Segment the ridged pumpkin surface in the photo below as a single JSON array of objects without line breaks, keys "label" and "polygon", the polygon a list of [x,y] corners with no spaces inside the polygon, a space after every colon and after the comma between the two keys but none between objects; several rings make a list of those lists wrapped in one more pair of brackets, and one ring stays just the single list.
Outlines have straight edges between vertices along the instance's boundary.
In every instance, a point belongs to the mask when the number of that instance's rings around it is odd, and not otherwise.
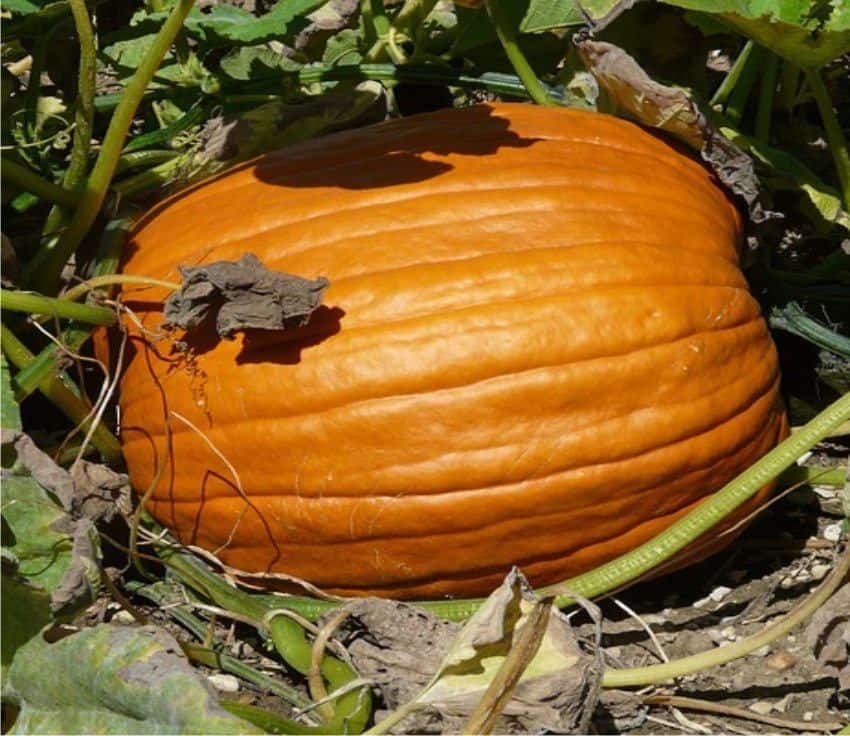
[{"label": "ridged pumpkin surface", "polygon": [[[255,254],[270,268],[331,281],[324,305],[305,328],[281,333],[255,333],[234,341],[194,340],[191,361],[127,323],[132,335],[121,386],[122,438],[133,485],[142,494],[163,464],[149,509],[185,542],[209,548],[234,568],[292,574],[335,592],[410,597],[484,594],[516,563],[539,585],[587,571],[650,538],[768,451],[786,431],[774,345],[738,265],[739,215],[703,167],[636,125],[599,114],[505,103],[432,113],[325,137],[266,156],[163,204],[143,219],[133,237],[125,273],[176,280],[178,267]],[[124,297],[150,331],[160,326],[163,289],[127,289]]]}]

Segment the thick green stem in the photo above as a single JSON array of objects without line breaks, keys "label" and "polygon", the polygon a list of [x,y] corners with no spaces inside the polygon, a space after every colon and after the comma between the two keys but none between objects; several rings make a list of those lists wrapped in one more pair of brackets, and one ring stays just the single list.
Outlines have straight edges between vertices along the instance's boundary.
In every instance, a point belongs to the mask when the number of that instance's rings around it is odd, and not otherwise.
[{"label": "thick green stem", "polygon": [[769,143],[771,124],[780,58],[771,52],[765,62],[761,80],[755,126],[755,137],[765,143]]},{"label": "thick green stem", "polygon": [[35,127],[38,106],[41,90],[41,79],[45,64],[48,48],[58,24],[50,26],[46,31],[35,40],[32,52],[32,62],[29,73],[29,80],[25,96],[25,119],[28,127],[34,131]]},{"label": "thick green stem", "polygon": [[[88,429],[91,423],[89,416],[90,408],[83,399],[79,389],[66,375],[53,373],[47,374],[38,387],[44,395],[50,401],[77,426]],[[4,324],[2,328],[2,348],[11,363],[20,369],[24,369],[33,362],[36,358]],[[119,442],[102,423],[98,423],[92,435],[91,442],[101,453],[107,462],[117,461],[122,456]]]},{"label": "thick green stem", "polygon": [[141,276],[122,274],[109,274],[94,277],[74,286],[66,291],[59,297],[59,301],[73,301],[83,296],[92,290],[109,285],[126,284],[152,287],[156,286],[176,290],[180,288],[179,283]]},{"label": "thick green stem", "polygon": [[801,623],[809,619],[830,597],[841,584],[850,570],[850,551],[846,551],[832,573],[817,590],[787,614],[755,635],[727,645],[676,660],[640,668],[616,670],[608,670],[603,674],[602,686],[608,688],[638,687],[660,683],[726,663],[747,655],[785,635]]},{"label": "thick green stem", "polygon": [[383,0],[369,0],[369,4],[372,22],[377,39],[386,39],[388,33],[390,28],[390,22],[386,14],[385,8]]},{"label": "thick green stem", "polygon": [[[218,668],[236,675],[269,692],[276,694],[298,708],[304,709],[310,707],[310,701],[303,697],[296,689],[245,664],[239,660],[213,648],[190,646],[191,650],[184,649],[188,656],[209,666]],[[144,584],[137,581],[130,581],[126,586],[129,591],[153,601],[165,612],[181,625],[190,631],[199,641],[204,641],[207,633],[207,624],[185,609],[174,605],[174,601],[163,590],[164,583]]]},{"label": "thick green stem", "polygon": [[[52,343],[40,352],[32,361],[22,368],[15,378],[16,384],[16,395],[20,401],[38,389],[46,377],[56,372],[56,358],[62,352],[58,346]],[[91,335],[91,327],[73,326],[63,332],[61,340],[69,352],[77,352]]]},{"label": "thick green stem", "polygon": [[69,319],[96,325],[110,325],[115,323],[116,319],[115,312],[110,309],[83,304],[61,299],[46,297],[39,294],[4,289],[0,289],[0,309],[35,314],[49,315],[56,318]]},{"label": "thick green stem", "polygon": [[771,326],[794,334],[818,346],[845,358],[850,358],[850,339],[839,333],[830,329],[813,318],[796,302],[790,302],[782,309],[776,308],[772,311],[769,321]]},{"label": "thick green stem", "polygon": [[[94,271],[97,277],[113,273],[117,270],[129,229],[133,223],[129,218],[114,220],[107,224],[102,237],[100,250]],[[47,376],[56,372],[56,359],[60,352],[58,346],[51,344],[42,350],[31,364],[16,375],[19,394],[24,397],[35,391]],[[61,342],[71,352],[77,352],[91,335],[92,328],[86,325],[72,324],[62,333]]]},{"label": "thick green stem", "polygon": [[[158,553],[169,568],[187,584],[220,606],[254,620],[257,627],[265,628],[264,620],[270,611],[283,608],[287,598],[279,598],[276,606],[270,606],[267,598],[245,593],[232,587],[190,556],[163,543],[158,548]],[[280,655],[293,669],[305,675],[311,670],[312,648],[306,637],[304,630],[298,623],[284,615],[280,614],[271,618],[267,623],[268,632]],[[371,715],[371,697],[368,687],[354,689],[341,695],[334,701],[334,717],[321,726],[331,733],[361,733]],[[331,693],[356,679],[357,674],[348,664],[327,655],[323,660],[321,670]]]},{"label": "thick green stem", "polygon": [[0,169],[2,180],[34,195],[47,202],[70,208],[75,207],[80,198],[75,193],[40,176],[24,166],[8,159],[3,157]]},{"label": "thick green stem", "polygon": [[[94,104],[96,89],[96,68],[97,62],[95,37],[85,0],[70,0],[70,6],[80,46],[77,95],[75,101],[74,134],[69,163],[63,179],[63,186],[78,195],[87,174],[91,139],[93,134]],[[55,233],[67,222],[69,214],[80,200],[77,196],[72,205],[53,209],[48,215],[42,229],[43,236],[49,236]]]},{"label": "thick green stem", "polygon": [[832,154],[841,189],[844,208],[850,212],[850,149],[841,126],[837,118],[833,104],[819,71],[815,69],[805,69],[806,78],[820,112],[829,148]]},{"label": "thick green stem", "polygon": [[173,173],[179,166],[181,161],[179,157],[176,157],[114,183],[113,187],[114,191],[127,198],[159,188],[173,180]]},{"label": "thick green stem", "polygon": [[273,712],[259,707],[230,700],[222,700],[218,703],[223,709],[240,718],[258,727],[268,734],[318,735],[323,734],[333,734],[334,732],[322,726],[306,726]]},{"label": "thick green stem", "polygon": [[779,482],[786,486],[790,486],[805,483],[810,483],[814,485],[833,486],[843,486],[850,478],[850,470],[846,468],[827,468],[815,466],[802,466],[795,464],[785,470],[780,477]]},{"label": "thick green stem", "polygon": [[439,0],[407,0],[402,7],[396,16],[393,23],[397,29],[405,32],[411,34],[415,28],[421,25],[432,11]]},{"label": "thick green stem", "polygon": [[137,70],[127,85],[119,103],[114,112],[95,165],[89,177],[79,205],[69,225],[56,242],[38,254],[31,262],[26,275],[37,291],[54,295],[58,289],[61,271],[92,226],[102,205],[119,159],[125,138],[149,83],[181,27],[195,0],[178,0]]},{"label": "thick green stem", "polygon": [[148,150],[144,151],[136,151],[123,154],[120,158],[116,167],[116,174],[120,174],[133,169],[144,168],[163,163],[179,157],[180,153],[176,151],[156,150]]},{"label": "thick green stem", "polygon": [[96,90],[96,74],[97,62],[96,41],[88,9],[84,0],[70,0],[70,5],[80,46],[80,56],[77,94],[75,102],[75,129],[69,165],[64,178],[64,184],[68,189],[75,190],[83,181],[87,172],[91,138],[93,133],[94,101]]},{"label": "thick green stem", "polygon": [[497,36],[509,60],[532,100],[538,104],[546,106],[557,106],[556,101],[552,99],[532,68],[519,45],[515,29],[511,25],[505,14],[501,5],[502,0],[485,0],[487,9],[496,31]]},{"label": "thick green stem", "polygon": [[[254,81],[261,84],[280,83],[290,80],[300,85],[330,84],[342,81],[403,81],[426,85],[453,86],[468,89],[484,89],[495,94],[523,98],[528,98],[529,94],[520,79],[515,75],[491,72],[486,72],[480,75],[470,75],[458,70],[433,64],[406,64],[398,66],[392,64],[364,63],[366,64],[337,66],[329,64],[310,65],[291,75],[284,74]],[[101,95],[95,99],[96,108],[101,112],[114,108],[121,99],[121,95]],[[164,99],[173,95],[175,89],[186,89],[182,88],[159,88],[147,91],[145,99]],[[557,102],[562,98],[558,89],[542,84],[549,96]],[[139,137],[159,136],[164,130]],[[137,138],[125,148],[131,151]],[[227,95],[225,99],[236,99]]]},{"label": "thick green stem", "polygon": [[780,97],[779,104],[786,112],[790,113],[796,105],[800,84],[801,68],[786,60],[783,63],[780,85]]},{"label": "thick green stem", "polygon": [[[310,672],[312,656],[312,647],[307,639],[303,628],[294,620],[284,615],[279,615],[272,618],[268,625],[270,635],[279,653],[288,664],[305,676]],[[367,687],[345,692],[333,701],[334,714],[324,725],[329,731],[337,733],[361,733],[371,715],[371,695]],[[346,663],[333,657],[325,656],[322,661],[321,672],[331,692],[339,689],[358,678],[357,673]]]},{"label": "thick green stem", "polygon": [[746,67],[755,45],[753,41],[747,41],[729,71],[712,97],[709,103],[711,107],[719,107],[724,105],[737,85],[745,67]]},{"label": "thick green stem", "polygon": [[752,50],[740,73],[735,85],[730,94],[726,105],[725,114],[727,119],[733,127],[737,128],[740,124],[744,110],[751,97],[751,91],[757,80],[759,72],[768,52],[765,48],[757,45]]}]

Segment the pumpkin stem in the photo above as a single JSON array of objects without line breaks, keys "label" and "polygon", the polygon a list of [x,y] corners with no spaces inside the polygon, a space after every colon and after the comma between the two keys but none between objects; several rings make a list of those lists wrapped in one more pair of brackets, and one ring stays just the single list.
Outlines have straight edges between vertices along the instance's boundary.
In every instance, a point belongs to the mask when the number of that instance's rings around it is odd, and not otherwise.
[{"label": "pumpkin stem", "polygon": [[746,66],[753,51],[754,46],[754,42],[750,40],[744,46],[730,69],[717,89],[709,102],[709,106],[715,109],[722,108],[729,98],[732,92],[735,88]]},{"label": "pumpkin stem", "polygon": [[4,157],[2,161],[2,180],[30,193],[45,201],[65,207],[74,207],[79,198],[71,191],[38,175],[30,169],[16,162]]},{"label": "pumpkin stem", "polygon": [[538,78],[519,45],[516,33],[503,11],[500,0],[486,0],[486,6],[491,19],[494,25],[497,36],[507,56],[532,100],[541,106],[557,106],[557,102],[550,96]]},{"label": "pumpkin stem", "polygon": [[96,325],[107,325],[114,324],[116,320],[116,313],[111,309],[85,304],[78,304],[69,300],[47,297],[38,293],[4,289],[0,289],[0,309],[33,314],[47,315],[57,318],[63,318]]},{"label": "pumpkin stem", "polygon": [[39,292],[51,294],[57,291],[62,269],[88,232],[98,215],[114,173],[128,132],[147,87],[182,26],[187,15],[194,4],[194,0],[178,0],[171,13],[157,34],[146,56],[128,83],[112,116],[97,159],[88,179],[79,204],[68,226],[57,240],[49,243],[37,253],[28,265],[26,277]]},{"label": "pumpkin stem", "polygon": [[805,69],[806,79],[819,109],[830,150],[832,154],[839,180],[845,210],[850,211],[850,150],[842,128],[836,116],[832,101],[818,69]]},{"label": "pumpkin stem", "polygon": [[608,688],[640,687],[659,683],[726,663],[747,655],[783,636],[814,614],[821,605],[826,602],[841,584],[850,570],[850,550],[846,550],[833,571],[818,589],[787,614],[758,633],[734,643],[672,661],[639,668],[605,671],[601,685]]}]

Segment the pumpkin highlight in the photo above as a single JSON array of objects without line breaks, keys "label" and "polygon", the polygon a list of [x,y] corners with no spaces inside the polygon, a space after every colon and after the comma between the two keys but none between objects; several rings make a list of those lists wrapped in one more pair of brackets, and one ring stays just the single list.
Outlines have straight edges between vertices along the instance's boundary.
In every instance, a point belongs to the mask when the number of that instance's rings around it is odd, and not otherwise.
[{"label": "pumpkin highlight", "polygon": [[[599,114],[518,104],[500,104],[442,111],[332,135],[272,153],[167,201],[143,218],[132,237],[124,272],[173,281],[179,265],[197,265],[253,253],[269,268],[331,281],[323,303],[306,326],[277,333],[252,332],[218,343],[213,331],[191,337],[189,357],[126,322],[131,342],[121,383],[122,442],[133,485],[143,494],[162,470],[148,509],[183,541],[215,551],[225,563],[245,571],[294,574],[334,593],[408,598],[484,594],[516,563],[537,586],[582,573],[643,543],[739,473],[778,442],[786,431],[775,348],[738,264],[739,214],[706,170],[667,142],[631,123]],[[148,331],[161,326],[165,290],[126,288],[123,298]],[[767,489],[740,510],[739,518],[764,499]]]}]

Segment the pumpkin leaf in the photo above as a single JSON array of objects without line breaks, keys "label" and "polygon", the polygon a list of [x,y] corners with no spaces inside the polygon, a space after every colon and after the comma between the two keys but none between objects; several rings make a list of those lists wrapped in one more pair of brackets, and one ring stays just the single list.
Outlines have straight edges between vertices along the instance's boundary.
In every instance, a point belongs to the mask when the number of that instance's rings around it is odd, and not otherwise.
[{"label": "pumpkin leaf", "polygon": [[690,10],[711,14],[733,29],[749,37],[788,60],[805,67],[821,67],[850,50],[850,5],[843,0],[787,0],[783,3],[772,0],[663,0],[669,4]]},{"label": "pumpkin leaf", "polygon": [[16,561],[8,555],[4,547],[3,558],[3,572],[0,578],[0,615],[2,622],[0,629],[0,679],[5,687],[8,669],[16,652],[52,620],[50,609],[50,595],[44,590],[27,582],[15,573]]},{"label": "pumpkin leaf", "polygon": [[8,42],[13,39],[23,37],[29,38],[38,36],[47,28],[56,23],[69,13],[70,7],[68,0],[1,0],[0,5],[0,10],[4,18],[4,25],[3,30],[4,42]]},{"label": "pumpkin leaf", "polygon": [[370,600],[353,604],[351,614],[368,632],[368,638],[358,638],[349,647],[355,666],[362,676],[378,681],[388,704],[395,708],[406,717],[397,727],[404,732],[434,731],[457,732],[472,715],[476,731],[493,726],[498,718],[499,732],[584,732],[598,697],[601,668],[598,658],[582,651],[565,616],[548,602],[537,599],[522,574],[515,569],[463,626],[439,620],[419,609],[388,601]]},{"label": "pumpkin leaf", "polygon": [[[5,355],[0,354],[0,428],[14,432],[19,432],[22,428],[20,413],[16,400],[15,400],[11,382],[11,373]],[[4,437],[3,444],[7,443]]]},{"label": "pumpkin leaf", "polygon": [[279,77],[281,72],[295,72],[303,66],[295,61],[274,51],[266,46],[258,47],[241,47],[230,52],[221,59],[220,68],[223,73],[232,80],[241,81],[257,80],[274,76]]},{"label": "pumpkin leaf", "polygon": [[[2,469],[3,492],[2,521],[3,580],[4,592],[2,621],[4,665],[19,646],[55,617],[69,615],[93,600],[100,582],[98,537],[89,518],[72,519],[69,513],[74,493],[72,477],[37,448],[30,438],[14,426],[4,427],[4,460],[9,464]],[[4,408],[4,424],[15,425],[16,418]]]},{"label": "pumpkin leaf", "polygon": [[[206,13],[194,8],[183,24],[187,34],[209,46],[255,45],[297,34],[311,23],[304,17],[324,4],[327,0],[279,0],[268,12],[258,17],[243,8],[222,3],[214,5]],[[148,15],[148,20],[160,23],[168,16],[162,12]]]},{"label": "pumpkin leaf", "polygon": [[[204,127],[200,150],[186,154],[186,165],[180,168],[186,178],[170,183],[176,189],[200,178],[211,175],[264,152],[329,132],[383,119],[386,111],[386,98],[382,88],[377,82],[365,82],[353,87],[341,87],[326,94],[309,97],[299,103],[269,102],[242,114],[210,119]],[[236,74],[241,73],[237,63],[230,69]]]},{"label": "pumpkin leaf", "polygon": [[365,35],[362,29],[345,29],[328,40],[323,55],[323,62],[334,65],[349,65],[361,63],[363,56]]},{"label": "pumpkin leaf", "polygon": [[54,733],[83,734],[146,734],[167,733],[251,734],[262,732],[227,712],[219,705],[212,689],[202,682],[182,653],[176,640],[165,631],[153,626],[126,626],[101,625],[78,632],[51,644],[38,636],[20,648],[9,670],[6,696],[21,709],[11,733],[47,734]]},{"label": "pumpkin leaf", "polygon": [[[786,0],[780,3],[773,0],[662,0],[667,4],[705,14],[729,28],[747,36],[786,59],[804,67],[820,67],[850,51],[850,5],[843,0]],[[634,4],[634,0],[579,0],[581,8],[597,30],[603,27]]]},{"label": "pumpkin leaf", "polygon": [[850,229],[850,215],[843,207],[839,192],[826,184],[810,169],[791,154],[772,147],[761,141],[744,135],[728,128],[721,128],[721,132],[728,138],[751,155],[777,179],[781,180],[783,188],[798,190],[802,196],[806,198],[825,223]]},{"label": "pumpkin leaf", "polygon": [[584,17],[578,7],[572,2],[568,0],[531,0],[519,26],[520,32],[529,33],[546,31],[560,28],[583,25],[585,21]]},{"label": "pumpkin leaf", "polygon": [[[36,465],[35,474],[44,480],[66,473],[37,449],[27,435],[21,432],[18,413],[3,406],[4,464],[10,464],[2,469],[3,500],[2,509],[2,626],[2,661],[4,676],[16,650],[36,634],[59,614],[74,611],[92,600],[99,583],[99,570],[97,566],[97,539],[89,522],[73,522],[68,514],[34,476],[32,466]],[[4,387],[4,405],[7,400]]]}]

